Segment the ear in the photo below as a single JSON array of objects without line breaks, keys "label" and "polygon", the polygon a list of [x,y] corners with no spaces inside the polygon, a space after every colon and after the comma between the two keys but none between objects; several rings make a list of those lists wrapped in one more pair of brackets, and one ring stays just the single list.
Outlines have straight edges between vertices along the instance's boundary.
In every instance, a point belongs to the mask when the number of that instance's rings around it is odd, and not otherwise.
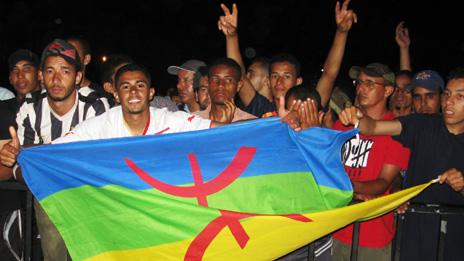
[{"label": "ear", "polygon": [[91,59],[91,55],[90,54],[86,54],[84,57],[84,61],[83,59],[84,63],[84,66],[86,66],[90,63]]},{"label": "ear", "polygon": [[79,70],[76,74],[75,84],[77,85],[81,82],[82,78],[82,72],[80,71]]},{"label": "ear", "polygon": [[108,93],[113,94],[115,91],[112,84],[109,82],[105,82],[103,85],[103,89]]},{"label": "ear", "polygon": [[270,81],[269,76],[265,76],[262,81],[262,83],[265,89],[266,87],[266,89],[270,88]]},{"label": "ear", "polygon": [[121,104],[120,103],[119,97],[117,92],[114,92],[112,93],[114,97],[117,104]]},{"label": "ear", "polygon": [[298,77],[296,83],[296,85],[299,85],[303,83],[303,78],[302,77]]},{"label": "ear", "polygon": [[151,87],[149,91],[150,92],[149,95],[149,100],[151,101],[153,98],[155,94],[155,88],[153,87]]},{"label": "ear", "polygon": [[385,98],[388,98],[394,91],[394,87],[390,85],[386,85],[385,88]]},{"label": "ear", "polygon": [[244,83],[243,80],[239,80],[237,84],[237,88],[236,92],[239,93],[242,88]]}]

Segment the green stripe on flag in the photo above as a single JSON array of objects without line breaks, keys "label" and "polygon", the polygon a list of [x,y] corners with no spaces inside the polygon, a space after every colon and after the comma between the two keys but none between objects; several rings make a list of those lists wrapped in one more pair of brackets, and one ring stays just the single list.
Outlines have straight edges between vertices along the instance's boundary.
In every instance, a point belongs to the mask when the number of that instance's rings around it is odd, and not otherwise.
[{"label": "green stripe on flag", "polygon": [[[316,185],[311,174],[302,172],[275,174],[240,178],[221,191],[206,198],[210,208],[199,207],[196,198],[185,198],[175,197],[153,189],[141,190],[133,190],[114,185],[110,185],[99,188],[84,186],[58,192],[42,200],[41,204],[56,225],[66,242],[71,255],[80,260],[108,251],[134,249],[153,246],[193,238],[211,221],[220,215],[216,208],[245,212],[277,214],[286,214],[321,211],[335,206],[330,206],[331,200],[337,198],[340,205],[340,197],[345,198],[347,204],[351,198],[351,192]],[[283,189],[293,188],[290,192]],[[324,200],[319,192],[326,196]]]}]

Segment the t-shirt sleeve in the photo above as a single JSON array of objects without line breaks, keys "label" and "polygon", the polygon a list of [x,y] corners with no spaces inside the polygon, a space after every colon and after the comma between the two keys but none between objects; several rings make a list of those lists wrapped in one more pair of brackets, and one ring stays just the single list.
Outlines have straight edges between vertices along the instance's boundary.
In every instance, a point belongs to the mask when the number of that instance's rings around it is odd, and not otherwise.
[{"label": "t-shirt sleeve", "polygon": [[400,134],[395,136],[392,136],[392,138],[402,144],[406,147],[411,148],[414,146],[414,142],[415,138],[422,127],[425,120],[425,116],[421,114],[413,114],[411,115],[399,117],[397,119],[401,124],[402,129]]},{"label": "t-shirt sleeve", "polygon": [[52,144],[56,144],[74,142],[88,140],[94,140],[99,138],[98,136],[99,130],[103,126],[97,122],[99,121],[97,121],[93,119],[86,121],[82,122],[79,124],[73,129],[68,132],[63,136],[52,141]]},{"label": "t-shirt sleeve", "polygon": [[388,151],[385,156],[385,163],[397,166],[404,170],[407,170],[410,154],[410,150],[397,141],[394,140],[389,138]]},{"label": "t-shirt sleeve", "polygon": [[18,127],[17,132],[18,137],[21,145],[30,145],[34,144],[35,138],[35,133],[34,129],[31,125],[31,121],[30,116],[28,113],[28,108],[29,104],[25,103],[20,107],[19,111],[16,116],[16,122]]},{"label": "t-shirt sleeve", "polygon": [[209,119],[204,119],[196,115],[180,111],[179,111],[171,113],[177,118],[177,119],[174,124],[178,132],[179,131],[188,131],[201,130],[210,128],[211,122]]}]

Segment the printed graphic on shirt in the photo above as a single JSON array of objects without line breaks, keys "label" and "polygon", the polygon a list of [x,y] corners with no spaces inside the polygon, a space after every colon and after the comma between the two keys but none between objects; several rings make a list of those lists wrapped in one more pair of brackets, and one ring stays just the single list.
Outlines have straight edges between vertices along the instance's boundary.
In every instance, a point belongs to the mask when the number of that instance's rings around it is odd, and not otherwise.
[{"label": "printed graphic on shirt", "polygon": [[361,169],[367,167],[370,152],[372,148],[374,142],[370,139],[359,139],[353,138],[345,143],[343,147],[342,154],[342,160],[345,166],[351,168],[348,172],[349,176],[351,177],[355,176],[359,176],[361,172]]}]

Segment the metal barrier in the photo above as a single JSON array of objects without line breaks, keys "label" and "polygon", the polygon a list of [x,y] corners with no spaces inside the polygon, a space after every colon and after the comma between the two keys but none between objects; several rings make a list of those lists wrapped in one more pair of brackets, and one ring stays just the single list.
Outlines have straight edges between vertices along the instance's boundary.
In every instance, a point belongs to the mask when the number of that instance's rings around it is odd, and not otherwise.
[{"label": "metal barrier", "polygon": [[[417,204],[411,203],[406,213],[413,214],[417,214],[438,215],[441,221],[444,216],[458,215],[464,217],[464,206],[453,206],[430,204]],[[401,245],[401,237],[405,216],[404,214],[395,214],[396,231],[395,236],[392,242],[392,260],[396,261],[400,261]],[[358,256],[359,232],[360,224],[361,222],[355,222],[353,229],[353,237],[351,249],[351,261],[356,261]],[[439,252],[444,246],[445,242],[444,238],[443,233],[438,233],[440,238],[439,239],[439,244],[437,249],[438,255],[438,260],[443,260],[443,253]],[[436,229],[440,230],[440,226]]]},{"label": "metal barrier", "polygon": [[24,226],[24,239],[23,256],[23,260],[27,261],[31,261],[32,238],[32,233],[33,211],[33,199],[32,195],[28,189],[25,185],[17,182],[9,181],[2,181],[0,184],[0,190],[18,191],[22,191],[26,192],[26,205],[25,214],[26,218]]}]

